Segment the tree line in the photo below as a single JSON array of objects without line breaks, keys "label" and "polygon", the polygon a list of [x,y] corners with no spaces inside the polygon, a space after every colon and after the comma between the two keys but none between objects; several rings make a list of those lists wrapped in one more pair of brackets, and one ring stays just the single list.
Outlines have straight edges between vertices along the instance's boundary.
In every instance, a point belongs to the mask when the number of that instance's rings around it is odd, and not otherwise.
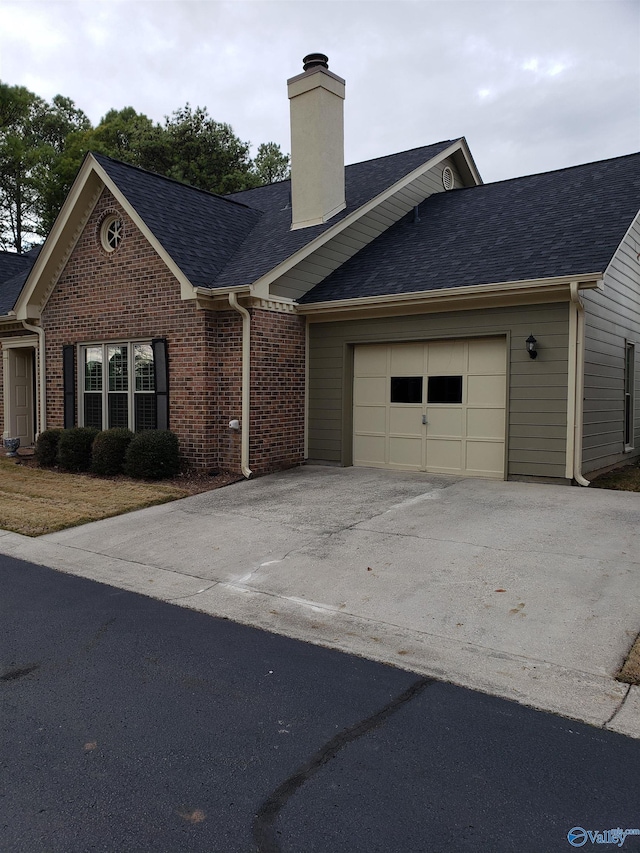
[{"label": "tree line", "polygon": [[225,194],[289,178],[289,158],[274,142],[260,143],[255,158],[250,158],[250,143],[241,141],[228,124],[215,121],[205,108],[186,106],[175,111],[160,124],[131,107],[110,110],[95,127],[70,98],[58,94],[49,102],[21,86],[10,86],[0,81],[0,249],[24,253],[45,237],[51,228],[87,152],[97,152],[211,192]]}]

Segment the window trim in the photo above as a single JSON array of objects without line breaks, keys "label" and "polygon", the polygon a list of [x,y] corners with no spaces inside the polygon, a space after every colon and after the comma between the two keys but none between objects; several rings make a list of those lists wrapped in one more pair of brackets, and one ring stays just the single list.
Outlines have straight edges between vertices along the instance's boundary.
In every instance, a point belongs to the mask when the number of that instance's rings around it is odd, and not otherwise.
[{"label": "window trim", "polygon": [[[111,211],[105,215],[100,225],[99,232],[100,243],[103,250],[108,254],[112,254],[120,249],[124,236],[124,222],[122,217],[119,213]],[[117,226],[117,230],[112,232],[112,228]]]},{"label": "window trim", "polygon": [[623,420],[623,430],[624,452],[630,452],[634,450],[635,426],[635,362],[636,358],[634,341],[625,340],[624,359],[624,397]]},{"label": "window trim", "polygon": [[[119,393],[127,393],[127,428],[136,433],[136,417],[135,400],[138,395],[151,396],[154,402],[154,421],[157,429],[157,407],[156,403],[157,385],[155,354],[151,339],[132,339],[128,340],[84,342],[77,345],[77,376],[78,424],[85,427],[85,394],[101,394],[101,421],[103,430],[109,429],[109,402],[110,394]],[[108,355],[109,348],[127,346],[127,391],[109,391],[109,383],[108,366],[109,362]],[[135,383],[135,346],[147,346],[151,351],[153,370],[153,390],[136,390]],[[101,390],[92,392],[85,390],[85,379],[86,351],[92,347],[101,349],[102,358],[101,381]]]}]

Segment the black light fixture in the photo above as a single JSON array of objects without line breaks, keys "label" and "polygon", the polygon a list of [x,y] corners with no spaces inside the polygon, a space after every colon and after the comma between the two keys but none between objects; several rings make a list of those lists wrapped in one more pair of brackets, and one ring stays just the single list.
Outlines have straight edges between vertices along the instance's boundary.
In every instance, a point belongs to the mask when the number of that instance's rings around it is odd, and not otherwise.
[{"label": "black light fixture", "polygon": [[526,349],[531,359],[535,359],[538,353],[536,348],[537,342],[536,338],[531,334],[526,341]]}]

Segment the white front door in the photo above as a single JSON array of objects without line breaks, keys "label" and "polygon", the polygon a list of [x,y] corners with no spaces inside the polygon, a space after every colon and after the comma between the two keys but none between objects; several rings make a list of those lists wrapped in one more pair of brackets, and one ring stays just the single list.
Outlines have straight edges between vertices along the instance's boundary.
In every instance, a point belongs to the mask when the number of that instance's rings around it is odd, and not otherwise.
[{"label": "white front door", "polygon": [[506,343],[502,337],[424,343],[360,345],[354,349],[354,424],[353,465],[502,478],[504,473],[506,399]]},{"label": "white front door", "polygon": [[20,438],[21,446],[27,446],[34,443],[34,403],[33,348],[7,348],[8,362],[8,384],[9,404],[9,415],[8,422],[5,426],[5,431],[10,438]]}]

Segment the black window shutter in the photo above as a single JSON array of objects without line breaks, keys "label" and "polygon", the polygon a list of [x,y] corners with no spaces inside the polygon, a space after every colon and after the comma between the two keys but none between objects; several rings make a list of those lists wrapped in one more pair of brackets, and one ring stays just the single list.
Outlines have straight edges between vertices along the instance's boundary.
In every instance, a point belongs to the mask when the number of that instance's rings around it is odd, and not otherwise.
[{"label": "black window shutter", "polygon": [[167,342],[165,338],[157,338],[152,340],[151,344],[153,352],[155,377],[156,422],[157,429],[162,430],[169,429],[169,408]]},{"label": "black window shutter", "polygon": [[65,345],[63,348],[63,380],[64,402],[64,429],[73,428],[76,424],[75,416],[76,402],[75,350],[75,345]]}]

